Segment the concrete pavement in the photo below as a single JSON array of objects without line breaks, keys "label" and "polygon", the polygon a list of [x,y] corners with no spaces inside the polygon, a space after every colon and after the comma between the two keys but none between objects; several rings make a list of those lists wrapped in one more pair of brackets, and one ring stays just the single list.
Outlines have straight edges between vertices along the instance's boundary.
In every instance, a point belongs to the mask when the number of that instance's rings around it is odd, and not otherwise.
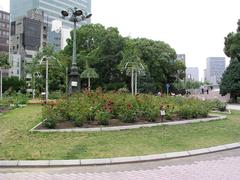
[{"label": "concrete pavement", "polygon": [[16,169],[14,168],[0,169],[0,180],[23,180],[27,179],[50,180],[63,180],[65,179],[70,180],[74,179],[95,180],[110,180],[114,179],[119,180],[149,180],[147,179],[156,180],[194,180],[240,180],[240,149],[235,149],[233,150],[204,155],[176,159],[132,164],[125,164],[106,166],[107,165],[101,166],[73,167],[63,168],[35,168],[27,169],[29,168]]}]

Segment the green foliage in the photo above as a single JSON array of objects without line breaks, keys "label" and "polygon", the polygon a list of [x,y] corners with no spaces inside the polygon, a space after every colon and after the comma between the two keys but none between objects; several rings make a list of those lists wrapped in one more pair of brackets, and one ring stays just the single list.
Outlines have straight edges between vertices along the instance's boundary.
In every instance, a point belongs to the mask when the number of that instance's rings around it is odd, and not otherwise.
[{"label": "green foliage", "polygon": [[85,79],[90,78],[98,78],[99,76],[96,72],[94,68],[86,68],[81,74],[81,78],[87,78]]},{"label": "green foliage", "polygon": [[9,66],[9,62],[8,61],[9,57],[8,53],[2,52],[0,52],[0,67],[3,68],[8,68]]},{"label": "green foliage", "polygon": [[111,114],[109,112],[105,111],[100,111],[98,110],[95,115],[95,120],[97,121],[99,125],[108,125],[109,123],[110,118],[111,120]]},{"label": "green foliage", "polygon": [[221,101],[217,99],[216,99],[209,101],[210,105],[213,110],[226,111],[226,108],[227,104],[226,103]]},{"label": "green foliage", "polygon": [[[122,71],[127,62],[135,62],[133,67],[138,67],[139,71],[143,72],[139,65],[139,61],[144,67],[145,73],[149,75],[145,77],[138,77],[139,81],[139,90],[142,92],[157,91],[161,88],[163,88],[166,83],[172,83],[177,79],[185,78],[184,71],[185,73],[185,65],[176,60],[176,52],[167,44],[161,41],[155,41],[143,38],[139,39],[124,38],[119,33],[118,28],[106,28],[99,24],[82,25],[77,31],[77,62],[80,74],[84,71],[85,62],[87,61],[90,67],[94,68],[99,76],[99,80],[94,82],[95,87],[116,82],[128,83],[128,89],[130,86],[130,81]],[[62,53],[69,58],[72,54],[72,33],[71,38],[67,40],[68,44]],[[129,68],[127,68],[127,74],[129,74]]]},{"label": "green foliage", "polygon": [[224,53],[229,57],[232,59],[237,58],[239,58],[240,56],[240,32],[235,33],[233,32],[231,33],[229,33],[225,39],[224,45],[225,45],[224,49]]},{"label": "green foliage", "polygon": [[202,117],[207,117],[208,114],[211,108],[205,103],[194,99],[191,99],[187,101],[187,103],[179,107],[179,109],[178,113],[181,118],[186,119]]},{"label": "green foliage", "polygon": [[50,122],[67,121],[73,121],[77,126],[81,126],[94,123],[95,121],[99,124],[103,125],[107,125],[111,119],[118,119],[125,123],[132,123],[138,120],[144,120],[148,121],[153,122],[160,117],[160,107],[163,106],[166,113],[166,119],[186,118],[186,119],[198,117],[206,117],[211,108],[208,103],[195,99],[189,99],[182,97],[161,97],[149,95],[143,95],[131,96],[130,94],[122,93],[108,93],[104,94],[99,89],[97,92],[93,92],[87,91],[82,94],[75,94],[71,96],[66,97],[59,100],[56,106],[47,106],[45,107],[51,110],[47,111],[44,111],[43,118],[48,119],[49,117]]},{"label": "green foliage", "polygon": [[231,101],[235,102],[237,101],[237,97],[240,96],[240,73],[239,75],[240,69],[240,32],[238,31],[237,33],[231,32],[233,33],[229,33],[227,37],[225,37],[225,41],[224,46],[225,44],[224,50],[225,54],[229,57],[231,58],[230,64],[223,74],[220,86],[220,93],[221,95],[225,95],[228,93],[230,93],[231,99]]},{"label": "green foliage", "polygon": [[180,80],[173,83],[174,88],[178,90],[183,89],[196,89],[200,88],[201,84],[201,82],[197,81],[190,80],[182,81],[184,80]]},{"label": "green foliage", "polygon": [[63,94],[61,91],[55,91],[50,93],[49,94],[49,99],[58,99],[62,98]]},{"label": "green foliage", "polygon": [[110,91],[115,90],[116,91],[122,88],[126,88],[127,86],[127,84],[123,82],[112,82],[114,83],[103,84],[103,89],[106,91]]},{"label": "green foliage", "polygon": [[8,94],[13,94],[19,91],[24,92],[26,88],[26,84],[24,80],[19,80],[19,78],[17,77],[3,77],[3,91],[4,93],[10,95]]},{"label": "green foliage", "polygon": [[236,100],[237,97],[240,96],[240,62],[239,60],[235,58],[230,61],[230,64],[225,71],[222,78],[220,86],[220,93],[221,95],[225,95],[228,93],[230,93],[232,99],[235,100]]},{"label": "green foliage", "polygon": [[43,125],[48,128],[52,129],[56,127],[57,121],[59,121],[60,120],[59,113],[56,112],[56,108],[55,108],[52,106],[47,106],[45,107],[44,107],[42,111],[42,115],[44,119]]}]

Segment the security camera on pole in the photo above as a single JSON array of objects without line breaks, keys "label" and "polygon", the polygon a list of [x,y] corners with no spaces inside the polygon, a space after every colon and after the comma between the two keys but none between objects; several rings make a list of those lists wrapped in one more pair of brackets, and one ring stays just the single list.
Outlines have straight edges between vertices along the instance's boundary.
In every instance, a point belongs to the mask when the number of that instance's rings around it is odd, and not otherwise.
[{"label": "security camera on pole", "polygon": [[77,22],[83,21],[91,17],[93,15],[91,14],[85,15],[82,10],[79,9],[75,7],[73,8],[74,9],[70,8],[66,11],[64,10],[61,12],[62,16],[64,19],[69,16],[69,13],[71,13],[69,20],[70,21],[74,23],[73,38],[73,46],[72,59],[72,63],[69,75],[68,82],[68,93],[71,94],[76,92],[80,92],[80,76],[78,72],[78,69],[76,61],[76,26]]}]

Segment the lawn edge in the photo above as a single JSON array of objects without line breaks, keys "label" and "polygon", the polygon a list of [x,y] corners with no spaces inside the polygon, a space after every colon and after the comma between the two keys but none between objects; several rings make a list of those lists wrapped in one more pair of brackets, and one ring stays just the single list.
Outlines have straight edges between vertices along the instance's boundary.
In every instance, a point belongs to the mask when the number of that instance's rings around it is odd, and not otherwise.
[{"label": "lawn edge", "polygon": [[64,160],[1,160],[0,163],[0,167],[47,167],[68,166],[83,166],[104,165],[122,164],[129,163],[137,163],[151,161],[163,160],[179,158],[195,156],[205,154],[214,153],[216,152],[229,150],[233,149],[240,148],[240,142],[236,142],[238,143],[234,143],[221,145],[205,148],[190,150],[186,151],[174,152],[159,154],[147,155],[143,156],[139,156],[117,157],[110,158],[90,159],[86,159]]},{"label": "lawn edge", "polygon": [[147,124],[143,124],[124,126],[105,127],[89,128],[81,128],[63,129],[55,129],[39,130],[35,129],[45,121],[43,121],[41,122],[35,126],[31,129],[30,128],[30,132],[52,133],[61,132],[61,133],[72,132],[93,132],[112,131],[117,131],[135,129],[142,128],[146,128],[159,126],[168,125],[168,126],[175,125],[191,124],[194,123],[205,122],[221,120],[228,118],[224,115],[214,114],[209,114],[216,117],[205,118],[193,119],[177,121],[169,122],[157,123]]}]

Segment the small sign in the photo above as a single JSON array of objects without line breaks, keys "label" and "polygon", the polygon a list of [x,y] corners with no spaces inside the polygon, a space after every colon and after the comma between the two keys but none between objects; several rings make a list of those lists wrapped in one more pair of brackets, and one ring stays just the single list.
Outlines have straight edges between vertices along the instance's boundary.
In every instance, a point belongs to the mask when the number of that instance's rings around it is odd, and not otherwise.
[{"label": "small sign", "polygon": [[160,113],[161,116],[165,116],[165,111],[163,110],[161,110]]},{"label": "small sign", "polygon": [[72,87],[77,87],[78,86],[78,82],[74,81],[71,82]]}]

